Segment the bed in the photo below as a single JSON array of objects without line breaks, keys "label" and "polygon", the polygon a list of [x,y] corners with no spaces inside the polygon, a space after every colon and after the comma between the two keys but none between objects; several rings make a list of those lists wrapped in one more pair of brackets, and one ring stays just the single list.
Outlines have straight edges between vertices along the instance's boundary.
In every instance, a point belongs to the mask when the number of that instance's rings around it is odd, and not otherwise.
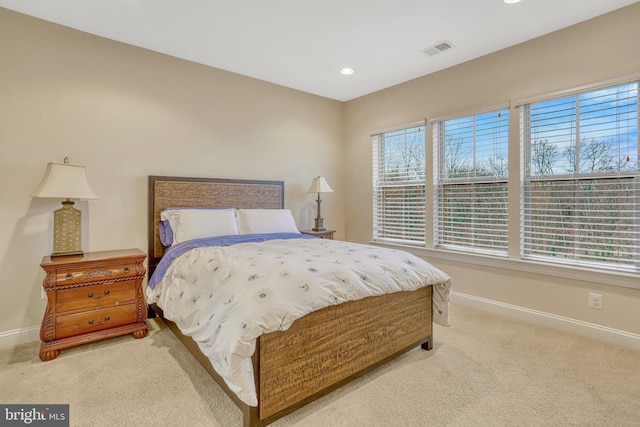
[{"label": "bed", "polygon": [[[203,352],[211,354],[212,350],[202,346],[202,339],[197,343],[177,326],[172,320],[176,315],[167,316],[160,303],[152,306],[212,377],[242,411],[244,427],[267,425],[314,400],[417,346],[429,351],[433,344],[433,320],[446,325],[448,321],[447,307],[450,278],[437,270],[439,274],[433,284],[406,291],[387,293],[329,305],[311,312],[289,323],[283,328],[259,335],[252,343],[249,367],[255,400],[250,402],[235,386],[218,373],[220,366]],[[280,181],[266,181],[149,176],[148,228],[149,244],[149,277],[163,264],[166,248],[161,241],[161,212],[169,208],[230,208],[244,210],[282,210],[284,206],[284,183]],[[293,236],[296,243],[309,246],[328,245],[349,245],[345,243],[319,242],[318,237],[308,241]],[[284,244],[280,238],[267,243],[275,245]],[[437,311],[433,310],[434,296],[438,302]],[[326,251],[335,247],[321,246]],[[247,245],[262,245],[250,241]],[[169,265],[165,257],[164,264]]]}]

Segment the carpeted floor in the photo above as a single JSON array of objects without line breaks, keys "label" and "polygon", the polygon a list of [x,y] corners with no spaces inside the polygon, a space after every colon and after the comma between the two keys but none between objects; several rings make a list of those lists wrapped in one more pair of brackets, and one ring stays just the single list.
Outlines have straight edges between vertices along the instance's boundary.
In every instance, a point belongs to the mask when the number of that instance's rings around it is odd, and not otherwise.
[{"label": "carpeted floor", "polygon": [[[630,350],[454,305],[451,311],[451,328],[436,327],[434,349],[429,352],[417,348],[363,377],[274,423],[274,427],[297,426],[326,427],[467,426],[640,426],[640,353]],[[71,426],[201,426],[224,427],[241,426],[241,414],[228,397],[223,394],[200,366],[161,322],[150,320],[150,336],[140,340],[125,336],[64,350],[58,358],[47,363],[38,359],[39,342],[0,352],[0,403],[70,403]]]}]

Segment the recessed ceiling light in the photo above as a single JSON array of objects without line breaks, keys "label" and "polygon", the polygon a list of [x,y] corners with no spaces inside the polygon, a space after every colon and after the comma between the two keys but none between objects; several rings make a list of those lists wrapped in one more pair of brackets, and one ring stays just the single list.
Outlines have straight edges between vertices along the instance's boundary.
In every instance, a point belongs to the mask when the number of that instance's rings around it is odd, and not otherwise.
[{"label": "recessed ceiling light", "polygon": [[503,1],[507,4],[512,4],[520,2],[522,0],[505,0]]},{"label": "recessed ceiling light", "polygon": [[350,68],[344,68],[340,70],[340,73],[344,75],[350,75],[354,73],[355,71],[354,69]]}]

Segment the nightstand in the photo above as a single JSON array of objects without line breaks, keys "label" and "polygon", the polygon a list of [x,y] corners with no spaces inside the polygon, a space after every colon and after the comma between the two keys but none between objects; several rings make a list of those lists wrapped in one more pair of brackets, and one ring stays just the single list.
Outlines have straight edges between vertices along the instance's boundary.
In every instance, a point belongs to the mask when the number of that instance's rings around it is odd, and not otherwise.
[{"label": "nightstand", "polygon": [[335,230],[331,230],[327,229],[322,231],[306,230],[301,231],[301,233],[311,235],[322,238],[331,239],[335,238],[334,237]]},{"label": "nightstand", "polygon": [[45,256],[40,266],[47,272],[43,284],[48,300],[40,331],[41,345],[39,356],[41,360],[46,361],[56,358],[62,349],[81,344],[130,333],[136,338],[144,338],[147,334],[147,307],[141,287],[146,271],[143,265],[146,254],[137,249],[85,253],[81,255],[55,257]]}]

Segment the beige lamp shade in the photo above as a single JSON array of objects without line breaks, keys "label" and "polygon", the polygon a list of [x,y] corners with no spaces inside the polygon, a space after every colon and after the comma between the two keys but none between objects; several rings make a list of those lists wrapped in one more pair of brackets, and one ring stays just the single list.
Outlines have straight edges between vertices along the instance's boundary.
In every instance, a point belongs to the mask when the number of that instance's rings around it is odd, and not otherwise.
[{"label": "beige lamp shade", "polygon": [[67,164],[48,163],[45,174],[41,182],[31,195],[32,197],[45,198],[79,199],[83,200],[90,199],[98,199],[89,186],[86,176],[86,170],[84,166],[79,166]]},{"label": "beige lamp shade", "polygon": [[318,193],[333,192],[333,191],[326,181],[324,177],[319,176],[315,178],[314,178],[310,187],[307,193]]}]

